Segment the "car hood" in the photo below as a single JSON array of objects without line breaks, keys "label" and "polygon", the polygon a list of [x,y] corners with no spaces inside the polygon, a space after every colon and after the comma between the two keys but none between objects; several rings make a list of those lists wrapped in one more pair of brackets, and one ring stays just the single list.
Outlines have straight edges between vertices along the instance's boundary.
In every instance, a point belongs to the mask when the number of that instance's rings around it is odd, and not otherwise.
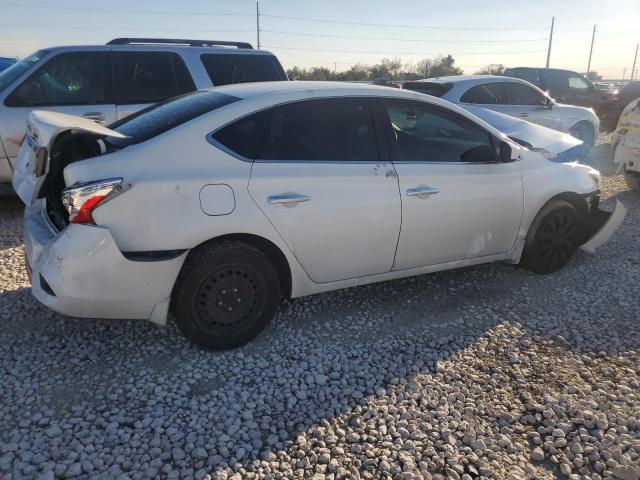
[{"label": "car hood", "polygon": [[517,143],[525,142],[535,149],[545,150],[554,154],[559,154],[568,150],[581,144],[582,142],[568,134],[542,126],[504,114],[480,107],[470,106],[465,108],[512,139],[520,142]]}]

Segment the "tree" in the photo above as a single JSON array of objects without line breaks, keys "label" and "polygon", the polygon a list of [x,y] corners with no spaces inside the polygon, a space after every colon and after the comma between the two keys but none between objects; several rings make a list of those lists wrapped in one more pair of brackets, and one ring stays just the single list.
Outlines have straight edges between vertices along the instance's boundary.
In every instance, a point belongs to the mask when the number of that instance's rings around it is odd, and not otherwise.
[{"label": "tree", "polygon": [[462,75],[463,71],[454,65],[455,61],[451,55],[439,56],[434,59],[424,59],[418,62],[415,69],[416,72],[420,78],[430,78],[434,77]]},{"label": "tree", "polygon": [[478,75],[503,75],[507,67],[502,64],[490,64],[483,67],[474,74]]}]

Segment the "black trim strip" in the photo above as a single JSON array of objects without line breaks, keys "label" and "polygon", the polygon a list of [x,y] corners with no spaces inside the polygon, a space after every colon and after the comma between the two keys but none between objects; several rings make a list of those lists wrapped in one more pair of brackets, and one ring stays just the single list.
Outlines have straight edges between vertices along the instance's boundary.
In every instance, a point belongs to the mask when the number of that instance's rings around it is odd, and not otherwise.
[{"label": "black trim strip", "polygon": [[181,249],[177,250],[148,251],[122,252],[122,254],[127,260],[139,262],[146,262],[165,261],[175,259],[188,250],[186,249]]}]

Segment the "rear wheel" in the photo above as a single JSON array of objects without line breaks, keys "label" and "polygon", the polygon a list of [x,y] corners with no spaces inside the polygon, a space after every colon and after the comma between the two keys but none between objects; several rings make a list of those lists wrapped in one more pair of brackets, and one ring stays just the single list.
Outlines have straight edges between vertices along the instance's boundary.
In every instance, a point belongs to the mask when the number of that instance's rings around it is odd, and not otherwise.
[{"label": "rear wheel", "polygon": [[186,261],[175,289],[174,298],[177,325],[184,335],[196,344],[210,349],[221,350],[240,346],[256,336],[268,323],[276,311],[280,298],[280,284],[277,270],[270,261],[262,252],[251,246],[240,242],[224,242],[217,244],[200,246],[192,252]]},{"label": "rear wheel", "polygon": [[579,149],[579,156],[581,159],[586,157],[594,144],[594,129],[589,124],[584,122],[580,122],[575,125],[570,129],[569,133],[574,137],[583,142]]},{"label": "rear wheel", "polygon": [[536,273],[545,274],[556,272],[564,266],[570,259],[584,235],[584,225],[576,208],[569,202],[562,200],[552,200],[538,213],[531,226],[526,240],[521,263],[524,267]]}]

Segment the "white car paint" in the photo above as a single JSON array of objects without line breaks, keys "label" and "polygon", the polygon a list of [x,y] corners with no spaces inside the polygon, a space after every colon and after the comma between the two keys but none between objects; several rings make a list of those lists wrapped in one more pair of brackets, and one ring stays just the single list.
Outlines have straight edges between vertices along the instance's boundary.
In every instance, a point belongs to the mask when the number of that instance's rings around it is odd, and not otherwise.
[{"label": "white car paint", "polygon": [[[452,86],[440,97],[461,106],[475,114],[481,109],[487,109],[520,118],[524,120],[567,133],[579,122],[587,122],[594,131],[594,143],[597,138],[599,127],[599,119],[592,109],[576,106],[561,104],[557,103],[544,92],[534,85],[524,80],[518,78],[487,75],[465,75],[431,78],[409,83],[418,85],[422,82],[427,83],[434,83]],[[542,105],[484,104],[464,102],[461,98],[473,87],[485,84],[519,84],[531,89],[543,98],[547,98],[549,102],[547,106]]]},{"label": "white car paint", "polygon": [[[530,224],[545,203],[558,194],[569,193],[586,197],[596,195],[600,182],[598,171],[577,163],[555,163],[510,141],[507,136],[473,114],[444,100],[412,92],[379,87],[321,82],[275,82],[218,87],[214,91],[241,99],[189,121],[150,140],[110,153],[69,164],[63,172],[66,186],[121,176],[130,188],[93,211],[94,225],[70,225],[58,232],[47,215],[45,201],[25,188],[21,196],[28,204],[25,214],[25,243],[28,262],[33,272],[33,293],[43,304],[68,315],[108,318],[145,318],[158,323],[165,323],[171,292],[187,252],[166,260],[149,262],[131,261],[121,252],[187,251],[207,241],[226,235],[249,234],[270,242],[285,258],[291,274],[291,298],[348,287],[498,260],[518,262]],[[358,163],[286,161],[246,161],[207,141],[209,133],[243,116],[274,106],[313,98],[367,97],[401,99],[453,111],[511,147],[511,160],[504,163],[477,164],[425,162],[412,164],[388,161]],[[98,128],[67,116],[33,113],[28,122],[38,141],[34,147],[24,143],[19,162],[30,162],[34,148],[47,146],[62,129],[93,131]],[[234,192],[234,209],[212,217],[203,206],[203,191],[210,185],[226,185]],[[269,203],[269,197],[294,194],[309,196],[311,200],[289,206]],[[14,185],[31,184],[29,169],[20,165],[14,178]],[[409,196],[409,190],[428,186],[441,190],[437,196]],[[56,295],[43,290],[41,275]]]}]

